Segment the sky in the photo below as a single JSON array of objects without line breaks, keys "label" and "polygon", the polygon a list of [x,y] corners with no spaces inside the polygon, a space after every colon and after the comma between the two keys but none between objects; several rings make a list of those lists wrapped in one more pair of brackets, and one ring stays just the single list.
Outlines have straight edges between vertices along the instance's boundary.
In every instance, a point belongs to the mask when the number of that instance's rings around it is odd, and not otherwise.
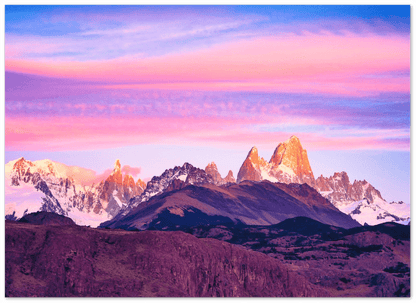
[{"label": "sky", "polygon": [[338,171],[347,171],[351,181],[365,179],[378,189],[386,200],[410,202],[410,6],[124,6],[5,6],[5,163],[23,156],[30,161],[50,159],[61,163],[89,168],[100,174],[112,168],[116,159],[136,172],[135,178],[147,180],[169,168],[188,162],[201,169],[214,160],[223,178],[231,168],[236,178],[239,169],[251,147],[256,146],[261,156],[269,161],[277,144],[296,134],[306,150],[315,176],[329,176]]}]

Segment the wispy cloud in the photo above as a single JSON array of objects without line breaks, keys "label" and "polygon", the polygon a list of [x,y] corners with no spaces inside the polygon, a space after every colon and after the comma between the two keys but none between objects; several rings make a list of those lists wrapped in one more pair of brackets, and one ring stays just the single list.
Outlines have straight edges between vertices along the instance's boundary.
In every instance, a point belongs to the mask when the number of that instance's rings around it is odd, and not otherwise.
[{"label": "wispy cloud", "polygon": [[[173,144],[208,145],[213,146],[231,143],[236,146],[245,146],[249,144],[261,145],[271,149],[279,140],[286,140],[293,132],[283,130],[267,131],[255,130],[252,126],[262,122],[245,118],[241,119],[219,118],[151,118],[147,117],[135,118],[120,117],[104,118],[77,117],[79,118],[52,118],[46,119],[34,118],[22,120],[18,118],[6,118],[6,145],[9,150],[37,150],[41,149],[54,150],[72,150],[105,148],[139,144]],[[306,142],[311,149],[371,149],[408,150],[410,146],[410,138],[407,132],[390,130],[386,131],[377,130],[366,133],[355,131],[344,132],[337,130],[311,133],[309,127],[310,121],[295,120],[291,122],[300,125],[297,135],[305,137],[301,142]],[[303,127],[301,122],[307,122]]]},{"label": "wispy cloud", "polygon": [[[410,28],[407,19],[390,19],[389,13],[379,18],[350,18],[346,15],[310,18],[306,7],[301,19],[294,17],[275,6],[262,15],[261,8],[248,15],[246,7],[207,7],[203,9],[196,7],[141,7],[137,8],[117,7],[56,7],[34,19],[16,18],[6,23],[6,149],[39,149],[45,147],[54,150],[124,146],[129,144],[186,142],[194,144],[231,142],[241,144],[257,138],[262,145],[284,139],[293,131],[307,135],[312,146],[325,146],[330,149],[359,147],[407,149],[409,145],[410,107]],[[300,8],[290,7],[291,14]]]},{"label": "wispy cloud", "polygon": [[305,91],[346,95],[372,94],[380,91],[409,92],[409,78],[384,79],[371,79],[362,76],[384,73],[394,70],[410,70],[410,39],[399,37],[370,36],[365,38],[353,35],[344,36],[308,34],[300,37],[287,35],[276,38],[264,38],[228,43],[202,50],[187,53],[132,60],[124,58],[111,60],[82,62],[41,60],[35,61],[19,59],[6,59],[6,70],[10,71],[86,80],[118,83],[129,82],[147,83],[144,88],[175,88],[173,83],[181,83],[179,89],[184,89],[184,85],[192,89],[217,89],[244,90]]}]

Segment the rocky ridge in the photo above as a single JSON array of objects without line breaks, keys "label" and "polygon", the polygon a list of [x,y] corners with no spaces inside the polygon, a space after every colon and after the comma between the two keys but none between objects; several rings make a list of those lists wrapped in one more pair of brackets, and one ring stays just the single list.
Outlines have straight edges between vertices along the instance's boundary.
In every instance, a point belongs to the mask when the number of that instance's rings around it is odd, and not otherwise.
[{"label": "rocky ridge", "polygon": [[236,181],[231,170],[230,170],[225,178],[222,178],[215,163],[213,161],[206,166],[205,171],[207,174],[211,175],[214,181],[214,184],[219,186],[222,185],[230,183],[236,183]]},{"label": "rocky ridge", "polygon": [[394,222],[407,225],[410,221],[410,206],[406,204],[393,202],[389,203],[384,200],[378,190],[365,180],[361,181],[354,180],[351,184],[347,172],[336,173],[328,178],[321,176],[316,179],[316,188],[322,195],[333,203],[338,209],[352,217],[363,225],[366,223],[372,225],[388,222]]},{"label": "rocky ridge", "polygon": [[123,217],[140,204],[147,201],[152,197],[169,190],[173,190],[182,188],[190,184],[215,184],[213,177],[205,172],[204,170],[197,168],[188,163],[184,163],[182,167],[176,166],[172,169],[167,169],[161,176],[155,176],[147,183],[147,187],[142,194],[131,199],[130,203],[124,207],[122,211],[118,214],[117,218]]}]

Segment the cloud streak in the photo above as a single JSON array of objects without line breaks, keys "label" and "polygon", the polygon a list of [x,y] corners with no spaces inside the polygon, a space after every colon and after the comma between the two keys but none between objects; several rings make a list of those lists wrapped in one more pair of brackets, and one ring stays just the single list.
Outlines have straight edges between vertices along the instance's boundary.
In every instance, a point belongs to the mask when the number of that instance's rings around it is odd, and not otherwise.
[{"label": "cloud streak", "polygon": [[[27,18],[8,10],[6,25],[6,150],[47,148],[52,150],[87,149],[152,143],[223,144],[227,142],[242,144],[257,138],[266,145],[293,132],[307,135],[312,145],[334,149],[364,146],[370,149],[387,148],[408,149],[410,120],[410,25],[404,9],[395,17],[391,17],[394,8],[372,7],[372,11],[384,11],[380,16],[365,9],[357,15],[342,11],[339,7],[172,7],[53,7],[40,12],[33,8],[33,17]],[[363,134],[362,129],[370,129],[369,133]]]},{"label": "cloud streak", "polygon": [[[6,145],[9,150],[40,150],[45,149],[50,151],[110,148],[128,145],[151,144],[172,144],[222,146],[231,142],[235,146],[244,146],[251,144],[272,148],[276,142],[283,141],[293,133],[279,130],[265,132],[252,129],[247,119],[214,119],[172,118],[164,119],[143,117],[139,119],[120,118],[116,119],[94,118],[54,119],[31,119],[22,124],[20,119],[6,119]],[[408,133],[398,132],[384,132],[354,135],[354,130],[347,135],[329,136],[335,132],[309,133],[307,125],[302,131],[298,131],[297,135],[302,138],[302,142],[306,142],[311,150],[327,149],[331,150],[362,149],[409,150],[410,146],[410,140]]]},{"label": "cloud streak", "polygon": [[351,95],[373,94],[382,91],[408,92],[410,88],[408,78],[397,78],[392,82],[387,79],[369,79],[368,75],[378,75],[394,70],[410,70],[410,40],[399,36],[372,36],[362,37],[350,34],[346,36],[313,34],[306,34],[302,36],[287,35],[276,38],[264,38],[228,43],[201,50],[186,53],[138,59],[118,58],[120,59],[81,62],[77,61],[63,61],[16,59],[6,59],[6,70],[16,72],[91,81],[109,82],[111,88],[120,88],[117,84],[136,83],[135,86],[123,86],[138,89],[155,89],[250,90],[280,91],[291,92],[296,90],[330,94]]}]

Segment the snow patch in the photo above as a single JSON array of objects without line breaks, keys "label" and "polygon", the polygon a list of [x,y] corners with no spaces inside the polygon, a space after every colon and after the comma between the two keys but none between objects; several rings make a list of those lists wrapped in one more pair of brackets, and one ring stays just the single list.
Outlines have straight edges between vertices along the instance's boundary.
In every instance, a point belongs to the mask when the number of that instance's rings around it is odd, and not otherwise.
[{"label": "snow patch", "polygon": [[188,174],[186,174],[178,176],[178,179],[184,182],[186,181]]},{"label": "snow patch", "polygon": [[329,190],[331,191],[322,191],[318,192],[324,197],[327,198],[328,195],[334,192],[332,191],[334,190]]},{"label": "snow patch", "polygon": [[261,176],[262,180],[267,180],[273,182],[278,182],[278,181],[275,177],[271,176],[270,176],[268,172],[264,170],[261,170]]},{"label": "snow patch", "polygon": [[[375,225],[380,224],[386,222],[394,222],[407,225],[410,220],[410,205],[406,204],[390,204],[376,196],[373,203],[368,202],[366,199],[357,201],[346,201],[335,205],[340,211],[351,216],[354,219],[363,225],[366,223],[370,225]],[[397,221],[397,217],[399,220]]]},{"label": "snow patch", "polygon": [[12,215],[14,211],[17,218],[21,218],[24,214],[27,209],[27,213],[36,212],[40,210],[43,202],[42,197],[46,197],[42,192],[37,190],[32,186],[22,182],[20,186],[11,186],[11,179],[6,176],[5,185],[5,215]]},{"label": "snow patch", "polygon": [[113,196],[114,200],[116,201],[120,208],[122,208],[122,203],[118,197],[117,196]]},{"label": "snow patch", "polygon": [[81,212],[81,211],[75,208],[74,208],[68,213],[68,217],[72,219],[77,225],[94,227],[94,228],[99,226],[102,222],[109,220],[113,217],[104,212],[101,214],[96,214],[92,212],[88,213]]},{"label": "snow patch", "polygon": [[342,203],[336,205],[338,209],[342,212],[346,214],[349,214],[360,206],[360,205],[368,203],[367,200],[361,200],[352,202],[349,201]]},{"label": "snow patch", "polygon": [[280,164],[277,168],[284,173],[292,177],[295,177],[296,175],[292,169],[283,164]]}]

